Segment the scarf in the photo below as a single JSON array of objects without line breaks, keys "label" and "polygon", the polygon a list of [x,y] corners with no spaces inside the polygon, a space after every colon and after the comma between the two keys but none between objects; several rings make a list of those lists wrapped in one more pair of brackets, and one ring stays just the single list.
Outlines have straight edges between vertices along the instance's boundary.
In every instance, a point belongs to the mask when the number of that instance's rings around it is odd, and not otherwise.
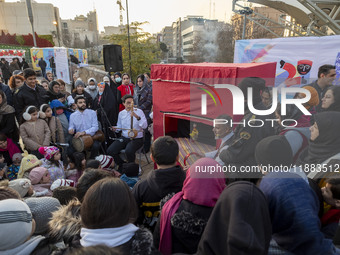
[{"label": "scarf", "polygon": [[15,153],[21,153],[20,149],[19,149],[13,141],[9,138],[7,138],[7,148],[5,149],[0,148],[0,150],[1,152],[8,151],[10,156],[11,159]]},{"label": "scarf", "polygon": [[308,154],[303,158],[301,163],[311,164],[314,163],[321,163],[323,162],[332,156],[340,152],[340,132],[339,134],[340,126],[340,112],[324,112],[315,115],[315,122],[317,123],[319,131],[319,135],[314,141],[310,141],[308,148]]},{"label": "scarf", "polygon": [[126,243],[133,237],[138,229],[139,228],[132,224],[128,224],[121,227],[113,228],[93,229],[81,228],[80,234],[81,238],[80,242],[83,247],[87,247],[102,244],[111,247],[116,247]]},{"label": "scarf", "polygon": [[[201,167],[202,168],[210,166],[220,166],[218,162],[210,158],[201,158],[194,163],[187,172],[186,178],[183,184],[183,189],[173,197],[163,206],[160,221],[160,237],[159,250],[165,255],[171,254],[172,250],[172,242],[171,219],[178,209],[181,203],[182,199],[188,200],[197,205],[209,207],[214,207],[220,195],[225,187],[225,178],[223,172],[217,172],[210,174],[210,172],[199,172],[197,168]],[[209,192],[201,192],[205,190],[209,190]]]},{"label": "scarf", "polygon": [[2,121],[3,115],[5,115],[10,114],[15,112],[15,109],[11,106],[7,104],[7,100],[5,94],[3,94],[4,96],[2,103],[1,105],[0,103],[0,122]]},{"label": "scarf", "polygon": [[9,250],[4,251],[0,251],[0,255],[24,255],[31,254],[34,249],[38,246],[41,241],[45,239],[45,237],[40,235],[33,237],[21,245]]}]

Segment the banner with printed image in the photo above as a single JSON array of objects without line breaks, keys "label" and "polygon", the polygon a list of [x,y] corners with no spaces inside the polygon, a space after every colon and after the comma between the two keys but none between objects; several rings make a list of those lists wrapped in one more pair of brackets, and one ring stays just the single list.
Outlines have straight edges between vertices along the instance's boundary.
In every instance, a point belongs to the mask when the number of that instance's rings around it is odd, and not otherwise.
[{"label": "banner with printed image", "polygon": [[234,63],[277,62],[275,86],[285,86],[304,85],[312,82],[317,79],[318,68],[322,65],[326,64],[337,65],[337,78],[333,84],[340,85],[340,38],[339,34],[334,36],[314,37],[293,37],[269,39],[237,40],[235,46],[234,59]]}]

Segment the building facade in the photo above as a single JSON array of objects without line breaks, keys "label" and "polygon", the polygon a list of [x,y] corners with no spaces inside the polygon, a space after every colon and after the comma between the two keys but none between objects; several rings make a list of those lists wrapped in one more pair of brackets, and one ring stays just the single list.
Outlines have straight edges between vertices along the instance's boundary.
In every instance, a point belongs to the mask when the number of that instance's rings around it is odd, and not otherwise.
[{"label": "building facade", "polygon": [[95,10],[89,12],[86,16],[82,15],[77,16],[73,19],[61,20],[61,24],[62,36],[64,44],[68,47],[81,48],[86,48],[98,45],[99,39],[99,35],[97,18],[97,14]]}]

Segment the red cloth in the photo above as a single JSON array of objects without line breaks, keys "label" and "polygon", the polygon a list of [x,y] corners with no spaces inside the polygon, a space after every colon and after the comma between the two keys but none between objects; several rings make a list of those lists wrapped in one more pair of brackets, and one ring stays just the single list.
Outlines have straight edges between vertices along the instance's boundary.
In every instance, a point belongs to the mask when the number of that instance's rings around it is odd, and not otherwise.
[{"label": "red cloth", "polygon": [[17,146],[10,138],[7,138],[7,148],[5,149],[1,149],[0,147],[0,151],[5,152],[3,151],[8,151],[11,159],[15,153],[21,153],[20,149]]},{"label": "red cloth", "polygon": [[[213,173],[196,171],[196,167],[221,166],[214,159],[208,158],[201,158],[192,165],[187,172],[186,178],[184,182],[182,191],[178,193],[174,196],[163,206],[160,221],[160,238],[159,249],[163,255],[171,254],[172,250],[171,218],[175,214],[179,207],[182,199],[188,200],[197,205],[210,207],[214,207],[220,195],[226,186],[225,183],[225,177],[222,171]],[[203,168],[201,171],[205,171]]]},{"label": "red cloth", "polygon": [[[133,95],[134,93],[134,86],[133,84],[125,85],[121,84],[123,85],[121,85],[117,88],[121,93],[121,97],[122,97],[127,94]],[[125,109],[124,105],[122,104],[120,104],[119,107],[119,112]]]},{"label": "red cloth", "polygon": [[154,117],[153,121],[154,133],[154,139],[164,135],[168,125],[166,118],[168,113],[176,113],[179,119],[185,118],[181,114],[191,117],[198,116],[197,122],[202,122],[210,119],[210,125],[212,125],[212,119],[222,114],[228,114],[233,117],[231,93],[225,93],[219,94],[223,103],[222,108],[219,103],[215,106],[213,100],[208,98],[208,113],[204,116],[201,115],[201,110],[200,103],[202,91],[196,88],[195,83],[191,86],[189,82],[202,82],[209,85],[216,84],[220,84],[225,82],[236,85],[245,77],[260,77],[266,79],[266,86],[272,86],[274,83],[276,67],[276,63],[249,63],[245,64],[213,63],[200,63],[196,64],[153,64],[151,67],[151,76],[153,80],[153,111]]},{"label": "red cloth", "polygon": [[336,222],[338,223],[340,219],[340,210],[338,209],[331,209],[323,215],[321,219],[322,226],[325,226],[332,223]]}]

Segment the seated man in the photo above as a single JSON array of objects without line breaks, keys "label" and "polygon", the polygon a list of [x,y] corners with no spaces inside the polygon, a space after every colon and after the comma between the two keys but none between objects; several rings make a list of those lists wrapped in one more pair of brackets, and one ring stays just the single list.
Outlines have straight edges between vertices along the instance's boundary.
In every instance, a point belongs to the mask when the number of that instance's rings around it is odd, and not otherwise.
[{"label": "seated man", "polygon": [[[147,126],[147,121],[145,116],[142,110],[133,107],[133,95],[126,95],[122,97],[122,102],[125,107],[125,109],[119,112],[117,126],[111,128],[115,131],[122,130],[122,135],[121,139],[117,140],[111,144],[107,150],[107,154],[111,155],[114,159],[115,163],[119,166],[118,171],[122,171],[122,166],[124,162],[119,155],[121,150],[125,149],[125,152],[128,162],[135,162],[135,152],[143,146],[143,131]],[[136,137],[128,137],[131,130],[131,125],[133,130],[137,133]]]},{"label": "seated man", "polygon": [[[77,111],[71,114],[69,124],[69,134],[74,135],[74,138],[78,138],[82,136],[87,135],[94,136],[98,129],[98,122],[96,112],[93,110],[86,108],[86,98],[83,96],[77,96],[75,99],[75,103],[77,107]],[[93,159],[98,155],[101,143],[98,141],[94,140],[91,149],[91,153],[90,158]],[[70,143],[70,144],[72,148],[72,143]],[[73,148],[70,149],[73,150]]]},{"label": "seated man", "polygon": [[216,118],[228,121],[228,123],[224,124],[216,124],[214,128],[213,129],[214,135],[215,133],[216,145],[216,150],[209,152],[205,153],[205,157],[207,157],[215,159],[219,164],[224,165],[224,163],[220,158],[219,156],[222,151],[228,148],[228,146],[234,133],[233,132],[230,124],[232,118],[228,115],[224,114],[219,116]]}]

